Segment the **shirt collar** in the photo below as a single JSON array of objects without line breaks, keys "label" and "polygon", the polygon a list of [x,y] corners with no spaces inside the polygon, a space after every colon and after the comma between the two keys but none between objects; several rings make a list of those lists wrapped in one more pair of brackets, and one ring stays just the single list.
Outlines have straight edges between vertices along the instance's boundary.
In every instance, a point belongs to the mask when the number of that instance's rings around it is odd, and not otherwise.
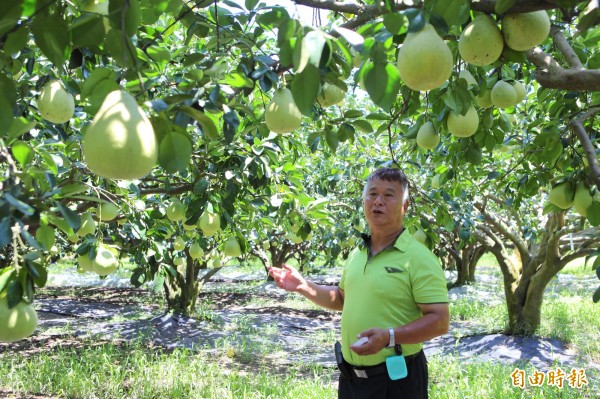
[{"label": "shirt collar", "polygon": [[[406,228],[404,228],[400,234],[396,239],[393,245],[393,247],[403,252],[405,252],[412,236],[408,233]],[[362,250],[366,250],[369,248],[369,244],[371,239],[370,235],[361,232],[362,241],[359,242],[359,248]],[[385,249],[392,247],[391,245]]]}]

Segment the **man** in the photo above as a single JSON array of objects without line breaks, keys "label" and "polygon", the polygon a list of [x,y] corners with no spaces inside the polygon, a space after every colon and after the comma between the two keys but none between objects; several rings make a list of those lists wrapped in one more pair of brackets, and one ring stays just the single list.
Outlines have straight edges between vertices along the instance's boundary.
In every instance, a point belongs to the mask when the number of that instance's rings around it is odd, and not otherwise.
[{"label": "man", "polygon": [[[378,169],[368,177],[364,191],[364,213],[370,229],[370,236],[363,235],[363,241],[349,256],[338,287],[318,285],[303,278],[297,270],[287,265],[269,270],[277,285],[285,290],[299,293],[320,306],[342,311],[341,326],[341,351],[343,355],[338,391],[338,399],[428,398],[428,371],[422,343],[447,332],[449,328],[448,296],[445,278],[438,259],[423,245],[412,237],[402,224],[409,202],[409,181],[401,170],[389,168]],[[402,361],[406,364],[407,375],[397,373],[403,366]],[[358,345],[358,339],[367,343]]]}]

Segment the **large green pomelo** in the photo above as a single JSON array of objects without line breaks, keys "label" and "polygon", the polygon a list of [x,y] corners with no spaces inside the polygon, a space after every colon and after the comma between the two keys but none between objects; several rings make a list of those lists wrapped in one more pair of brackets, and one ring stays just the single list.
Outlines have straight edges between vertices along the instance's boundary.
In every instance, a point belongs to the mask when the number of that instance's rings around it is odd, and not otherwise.
[{"label": "large green pomelo", "polygon": [[183,220],[185,217],[186,206],[177,198],[172,198],[166,210],[166,214],[168,219],[175,222]]},{"label": "large green pomelo", "polygon": [[574,201],[574,193],[571,186],[568,182],[564,182],[554,186],[549,193],[549,201],[553,204],[562,209],[568,209],[573,205]]},{"label": "large green pomelo", "polygon": [[475,99],[475,102],[479,108],[488,108],[492,106],[493,105],[491,101],[491,90],[487,89],[484,90],[483,89]]},{"label": "large green pomelo", "polygon": [[452,53],[442,38],[438,35],[433,26],[427,23],[421,31],[408,33],[405,40],[398,53],[397,65],[401,78],[410,89],[418,91],[425,91],[434,89],[439,87],[448,80],[452,72],[453,62]]},{"label": "large green pomelo", "polygon": [[516,105],[517,94],[515,89],[512,85],[505,81],[499,80],[493,87],[490,94],[490,98],[493,105],[499,108],[507,108]]},{"label": "large green pomelo", "polygon": [[415,239],[423,244],[426,244],[427,240],[427,236],[424,230],[422,229],[418,229],[413,235],[413,236]]},{"label": "large green pomelo", "polygon": [[97,175],[105,178],[130,180],[139,179],[147,175],[157,163],[158,147],[152,124],[137,103],[134,97],[122,90],[117,90],[108,94],[88,129],[83,138],[83,153],[89,169]]},{"label": "large green pomelo", "polygon": [[336,85],[325,82],[322,88],[322,90],[317,99],[318,102],[321,106],[326,107],[338,104],[344,100],[346,92],[341,88]]},{"label": "large green pomelo", "polygon": [[511,84],[515,90],[516,94],[516,97],[515,104],[517,104],[524,100],[527,94],[527,91],[524,85],[519,81],[516,80]]},{"label": "large green pomelo", "polygon": [[426,121],[419,129],[417,133],[416,140],[418,146],[424,149],[435,149],[440,142],[440,135],[436,133],[433,123],[430,121]]},{"label": "large green pomelo", "polygon": [[99,220],[104,221],[109,221],[115,219],[119,212],[119,208],[115,204],[108,202],[102,202],[98,207],[97,212],[97,216]]},{"label": "large green pomelo", "polygon": [[200,217],[199,224],[200,228],[205,236],[212,236],[220,230],[220,218],[218,214],[210,212],[207,210],[205,210]]},{"label": "large green pomelo", "polygon": [[42,88],[37,101],[38,109],[43,118],[53,123],[58,124],[64,123],[68,121],[73,117],[75,108],[74,99],[71,93],[64,89],[60,81],[56,80],[47,84]]},{"label": "large green pomelo", "polygon": [[227,255],[233,257],[237,257],[241,256],[242,253],[240,245],[236,238],[232,237],[225,242],[223,252]]},{"label": "large green pomelo", "polygon": [[38,318],[37,313],[31,304],[21,301],[14,307],[9,310],[7,297],[6,296],[0,297],[0,342],[13,342],[18,341],[32,335],[36,328],[38,323]]},{"label": "large green pomelo", "polygon": [[279,134],[292,132],[300,127],[302,116],[301,112],[294,101],[292,93],[289,89],[285,88],[276,90],[265,112],[265,121],[267,126],[272,131]]},{"label": "large green pomelo", "polygon": [[546,10],[540,10],[526,13],[512,14],[506,14],[503,19],[502,24],[502,31],[506,45],[512,49],[518,51],[526,51],[542,43],[546,38],[550,31],[550,20]]},{"label": "large green pomelo", "polygon": [[493,63],[498,60],[502,53],[504,42],[502,34],[496,24],[489,15],[481,14],[474,19],[462,32],[458,42],[458,46],[461,57],[467,62],[473,65],[480,66],[485,66]]},{"label": "large green pomelo", "polygon": [[114,252],[104,245],[100,245],[97,249],[96,256],[92,264],[93,271],[100,276],[105,276],[110,274],[114,272],[118,269],[118,260]]},{"label": "large green pomelo", "polygon": [[479,124],[479,117],[474,107],[472,105],[465,115],[460,115],[451,110],[447,118],[447,125],[449,132],[453,135],[457,137],[469,137],[473,135],[477,131]]},{"label": "large green pomelo", "polygon": [[580,182],[577,185],[574,197],[574,201],[573,204],[576,211],[582,216],[587,216],[587,210],[593,202],[593,198],[590,192],[588,187],[586,187],[584,183]]}]

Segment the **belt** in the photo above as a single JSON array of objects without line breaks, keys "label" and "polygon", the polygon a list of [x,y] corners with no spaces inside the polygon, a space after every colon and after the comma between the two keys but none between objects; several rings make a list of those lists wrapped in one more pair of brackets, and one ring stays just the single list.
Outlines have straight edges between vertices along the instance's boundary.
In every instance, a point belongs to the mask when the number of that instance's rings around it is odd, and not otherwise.
[{"label": "belt", "polygon": [[[385,362],[377,365],[371,366],[354,366],[348,363],[344,360],[347,366],[352,372],[352,377],[365,378],[370,378],[384,374],[387,374],[387,367]],[[422,354],[422,350],[414,354],[410,355],[404,357],[406,361],[407,365],[418,356]]]}]

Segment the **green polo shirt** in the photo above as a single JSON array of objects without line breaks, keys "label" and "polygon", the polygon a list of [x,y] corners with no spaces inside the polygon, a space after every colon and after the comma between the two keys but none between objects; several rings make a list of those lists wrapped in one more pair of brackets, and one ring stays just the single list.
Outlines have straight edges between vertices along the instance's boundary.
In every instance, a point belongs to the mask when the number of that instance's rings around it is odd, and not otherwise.
[{"label": "green polo shirt", "polygon": [[[423,316],[417,304],[448,303],[447,283],[438,258],[424,245],[415,239],[406,229],[394,244],[369,259],[366,245],[362,243],[351,253],[346,263],[339,286],[345,293],[341,322],[342,349],[345,360],[356,366],[369,366],[383,363],[387,357],[394,355],[394,348],[385,348],[375,355],[359,356],[348,347],[356,341],[359,333],[371,328],[386,328],[405,325]],[[422,349],[423,344],[402,344],[403,354],[408,356]]]}]

